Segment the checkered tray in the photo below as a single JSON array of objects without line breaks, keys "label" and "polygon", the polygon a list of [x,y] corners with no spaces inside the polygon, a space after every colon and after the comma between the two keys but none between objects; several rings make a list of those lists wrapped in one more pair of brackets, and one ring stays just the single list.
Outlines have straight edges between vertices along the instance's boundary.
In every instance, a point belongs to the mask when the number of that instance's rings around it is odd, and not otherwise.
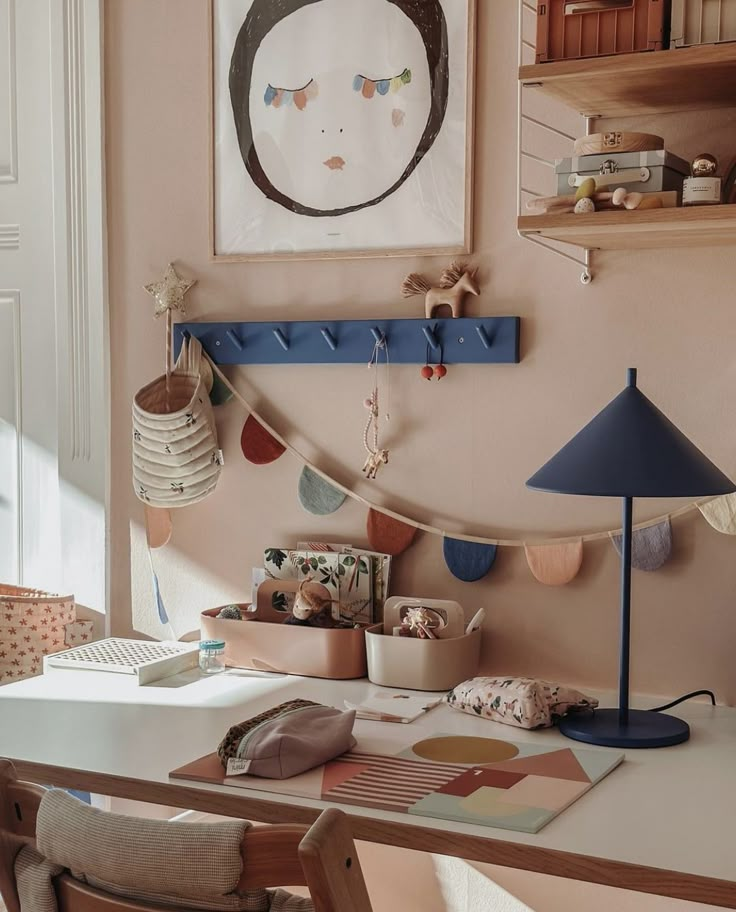
[{"label": "checkered tray", "polygon": [[118,638],[108,638],[68,650],[62,653],[48,656],[44,658],[44,669],[66,669],[102,671],[136,676],[139,686],[196,667],[198,660],[198,643],[157,642]]}]

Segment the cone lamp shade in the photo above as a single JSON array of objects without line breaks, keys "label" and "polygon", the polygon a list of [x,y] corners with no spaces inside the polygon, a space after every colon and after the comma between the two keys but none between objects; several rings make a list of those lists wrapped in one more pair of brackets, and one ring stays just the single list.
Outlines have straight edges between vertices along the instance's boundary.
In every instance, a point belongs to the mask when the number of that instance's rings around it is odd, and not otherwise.
[{"label": "cone lamp shade", "polygon": [[629,368],[627,386],[567,444],[527,481],[527,487],[545,492],[623,498],[621,601],[621,634],[618,708],[571,714],[561,721],[560,730],[569,737],[588,743],[621,747],[659,747],[680,743],[690,737],[687,724],[669,714],[629,709],[629,684],[631,553],[634,497],[661,498],[699,498],[736,492],[736,485],[707,458],[636,386],[637,371]]}]

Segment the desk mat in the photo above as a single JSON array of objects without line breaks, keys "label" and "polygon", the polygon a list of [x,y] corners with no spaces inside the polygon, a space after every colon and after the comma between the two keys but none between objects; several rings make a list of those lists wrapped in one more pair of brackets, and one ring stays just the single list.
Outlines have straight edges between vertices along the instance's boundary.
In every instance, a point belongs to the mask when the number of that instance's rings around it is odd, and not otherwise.
[{"label": "desk mat", "polygon": [[361,738],[355,748],[337,759],[298,776],[283,780],[264,779],[246,775],[227,777],[216,753],[210,754],[171,772],[171,778],[197,781],[313,799],[531,833],[536,833],[622,763],[624,754],[573,748],[551,748],[532,743],[440,734],[400,747],[396,753],[386,753],[386,739]]}]

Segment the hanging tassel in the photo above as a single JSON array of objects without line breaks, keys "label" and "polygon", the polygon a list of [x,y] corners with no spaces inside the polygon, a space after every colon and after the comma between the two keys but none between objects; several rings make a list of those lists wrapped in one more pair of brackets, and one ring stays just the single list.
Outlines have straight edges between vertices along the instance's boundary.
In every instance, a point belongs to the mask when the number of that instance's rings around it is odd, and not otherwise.
[{"label": "hanging tassel", "polygon": [[367,534],[369,542],[373,550],[393,556],[397,556],[403,552],[412,544],[417,532],[416,527],[405,524],[374,509],[369,509],[367,521]]},{"label": "hanging tassel", "polygon": [[159,581],[153,563],[152,554],[149,547],[148,552],[149,563],[151,572],[154,597],[159,620],[162,625],[168,625],[173,632],[161,593]]},{"label": "hanging tassel", "polygon": [[[670,558],[672,546],[671,520],[667,518],[663,522],[634,531],[632,539],[632,568],[651,572],[658,569]],[[612,542],[620,557],[622,546],[622,534],[616,534],[611,536]]]},{"label": "hanging tassel", "polygon": [[329,515],[337,511],[345,502],[346,494],[331,485],[309,467],[305,466],[300,477],[298,487],[298,494],[300,502],[305,511],[311,514],[321,516]]},{"label": "hanging tassel", "polygon": [[244,425],[241,437],[241,446],[243,454],[248,461],[257,465],[265,465],[274,462],[284,453],[286,448],[273,437],[257,420],[254,416],[250,415]]},{"label": "hanging tassel", "polygon": [[494,564],[497,552],[497,546],[454,539],[445,537],[443,544],[444,559],[449,570],[457,579],[468,582],[472,582],[482,579],[490,570]]},{"label": "hanging tassel", "polygon": [[736,535],[736,494],[731,493],[717,498],[707,503],[699,505],[700,512],[711,526],[720,533],[728,535]]},{"label": "hanging tassel", "polygon": [[534,577],[541,583],[552,586],[566,585],[576,577],[582,564],[583,556],[583,539],[575,542],[559,544],[525,545],[525,553],[529,567]]}]

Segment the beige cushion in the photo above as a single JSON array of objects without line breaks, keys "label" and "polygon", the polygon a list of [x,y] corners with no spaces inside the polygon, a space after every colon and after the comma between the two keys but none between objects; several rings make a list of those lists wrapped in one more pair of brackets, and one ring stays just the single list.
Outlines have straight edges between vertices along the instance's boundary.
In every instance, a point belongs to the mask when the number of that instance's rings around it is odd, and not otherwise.
[{"label": "beige cushion", "polygon": [[25,846],[18,854],[15,859],[14,868],[17,890],[22,912],[29,909],[33,912],[57,912],[57,905],[52,883],[52,878],[62,873],[62,867],[51,863],[30,846]]},{"label": "beige cushion", "polygon": [[109,813],[89,806],[61,790],[50,790],[42,798],[37,821],[37,846],[46,859],[71,871],[76,878],[105,891],[141,901],[175,904],[185,909],[249,912],[264,912],[270,907],[270,895],[265,891],[254,891],[246,896],[235,892],[242,871],[241,844],[249,822],[188,823],[150,820]]}]

